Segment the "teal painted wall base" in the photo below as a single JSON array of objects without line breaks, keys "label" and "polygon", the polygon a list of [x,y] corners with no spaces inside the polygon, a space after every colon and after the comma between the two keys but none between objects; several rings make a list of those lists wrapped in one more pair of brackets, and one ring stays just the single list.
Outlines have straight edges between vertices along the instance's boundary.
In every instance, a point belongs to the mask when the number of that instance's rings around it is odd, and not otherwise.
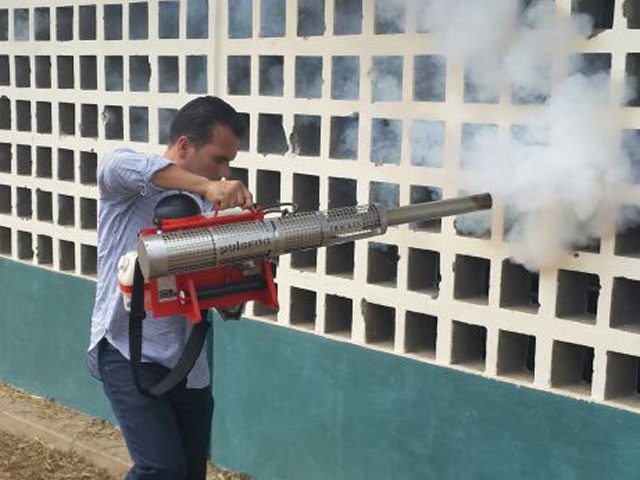
[{"label": "teal painted wall base", "polygon": [[[214,321],[212,368],[216,400],[212,454],[215,463],[247,472],[261,480],[482,480],[486,479],[633,480],[640,478],[640,415],[486,379],[254,321],[228,322]],[[0,259],[0,379],[91,415],[113,419],[99,382],[91,378],[83,362],[89,335],[94,286],[92,282]]]}]

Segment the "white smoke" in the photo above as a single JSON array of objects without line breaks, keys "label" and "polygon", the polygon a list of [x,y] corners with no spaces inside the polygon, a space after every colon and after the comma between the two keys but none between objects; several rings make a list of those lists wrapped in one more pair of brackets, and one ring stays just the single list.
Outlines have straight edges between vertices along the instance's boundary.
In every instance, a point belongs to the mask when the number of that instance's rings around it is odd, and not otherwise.
[{"label": "white smoke", "polygon": [[[450,59],[464,66],[470,81],[484,91],[500,91],[510,88],[515,97],[544,105],[532,109],[525,123],[537,128],[524,128],[516,134],[495,136],[495,132],[479,130],[466,141],[463,167],[474,191],[488,191],[509,208],[509,240],[514,242],[514,258],[532,270],[551,266],[570,248],[613,233],[623,193],[631,182],[629,159],[621,150],[622,114],[616,100],[611,102],[611,83],[608,73],[592,74],[580,73],[559,75],[575,64],[575,52],[571,47],[589,34],[590,22],[588,17],[557,12],[554,1],[536,1],[523,13],[515,0],[430,0],[422,18],[427,24],[422,28],[436,34],[442,52]],[[487,231],[486,222],[467,222],[466,227]]]}]

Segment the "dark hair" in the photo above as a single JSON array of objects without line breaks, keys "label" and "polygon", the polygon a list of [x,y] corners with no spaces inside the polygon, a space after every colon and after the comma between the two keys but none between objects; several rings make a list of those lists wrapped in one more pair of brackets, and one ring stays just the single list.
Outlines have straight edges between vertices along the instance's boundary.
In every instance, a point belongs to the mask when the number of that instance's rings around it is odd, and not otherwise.
[{"label": "dark hair", "polygon": [[233,107],[218,97],[208,96],[203,96],[191,100],[180,109],[172,121],[170,128],[170,144],[173,144],[182,135],[188,136],[190,140],[198,146],[202,146],[210,140],[212,127],[216,124],[220,123],[228,126],[238,138],[241,138],[244,132],[244,127],[240,116]]}]

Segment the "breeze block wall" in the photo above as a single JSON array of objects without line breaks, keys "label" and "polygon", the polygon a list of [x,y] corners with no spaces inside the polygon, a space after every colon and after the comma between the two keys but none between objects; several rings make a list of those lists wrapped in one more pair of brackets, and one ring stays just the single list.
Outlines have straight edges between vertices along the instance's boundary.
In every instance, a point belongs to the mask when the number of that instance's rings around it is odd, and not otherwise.
[{"label": "breeze block wall", "polygon": [[[156,153],[164,151],[170,120],[181,105],[198,94],[219,94],[242,112],[247,129],[232,175],[244,181],[261,204],[294,201],[303,212],[376,201],[390,207],[459,196],[468,186],[462,173],[466,140],[473,131],[491,129],[502,135],[516,132],[523,112],[536,106],[516,104],[508,91],[489,99],[475,96],[461,66],[438,50],[433,35],[420,29],[421,3],[380,0],[215,0],[103,2],[6,0],[0,7],[0,300],[0,378],[93,414],[109,417],[98,383],[87,378],[82,357],[88,334],[97,259],[96,240],[98,200],[95,171],[104,151],[121,146]],[[249,304],[246,319],[236,324],[215,321],[211,355],[216,399],[212,453],[214,461],[265,478],[301,480],[379,478],[479,479],[484,478],[636,478],[640,419],[640,307],[640,226],[565,255],[556,267],[533,273],[511,260],[513,246],[505,239],[510,219],[499,201],[489,216],[490,230],[481,235],[466,234],[464,217],[393,227],[382,237],[280,258],[277,273],[280,311]],[[614,81],[637,75],[639,14],[624,2],[556,0],[557,12],[587,11],[604,33],[583,41],[578,49]],[[628,135],[638,134],[640,121],[634,100],[623,106]],[[16,322],[29,324],[30,335],[16,335]],[[637,194],[628,200],[630,208],[640,203]]]}]

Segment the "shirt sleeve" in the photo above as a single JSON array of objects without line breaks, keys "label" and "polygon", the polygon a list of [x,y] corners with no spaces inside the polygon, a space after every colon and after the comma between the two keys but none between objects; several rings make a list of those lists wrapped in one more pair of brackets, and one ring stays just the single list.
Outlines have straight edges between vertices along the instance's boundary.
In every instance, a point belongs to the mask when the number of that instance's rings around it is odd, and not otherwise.
[{"label": "shirt sleeve", "polygon": [[151,179],[156,172],[173,164],[170,160],[158,155],[150,155],[127,151],[115,151],[107,156],[100,166],[98,172],[98,184],[104,195],[109,196],[129,197],[142,196],[159,192],[161,188],[154,185]]}]

